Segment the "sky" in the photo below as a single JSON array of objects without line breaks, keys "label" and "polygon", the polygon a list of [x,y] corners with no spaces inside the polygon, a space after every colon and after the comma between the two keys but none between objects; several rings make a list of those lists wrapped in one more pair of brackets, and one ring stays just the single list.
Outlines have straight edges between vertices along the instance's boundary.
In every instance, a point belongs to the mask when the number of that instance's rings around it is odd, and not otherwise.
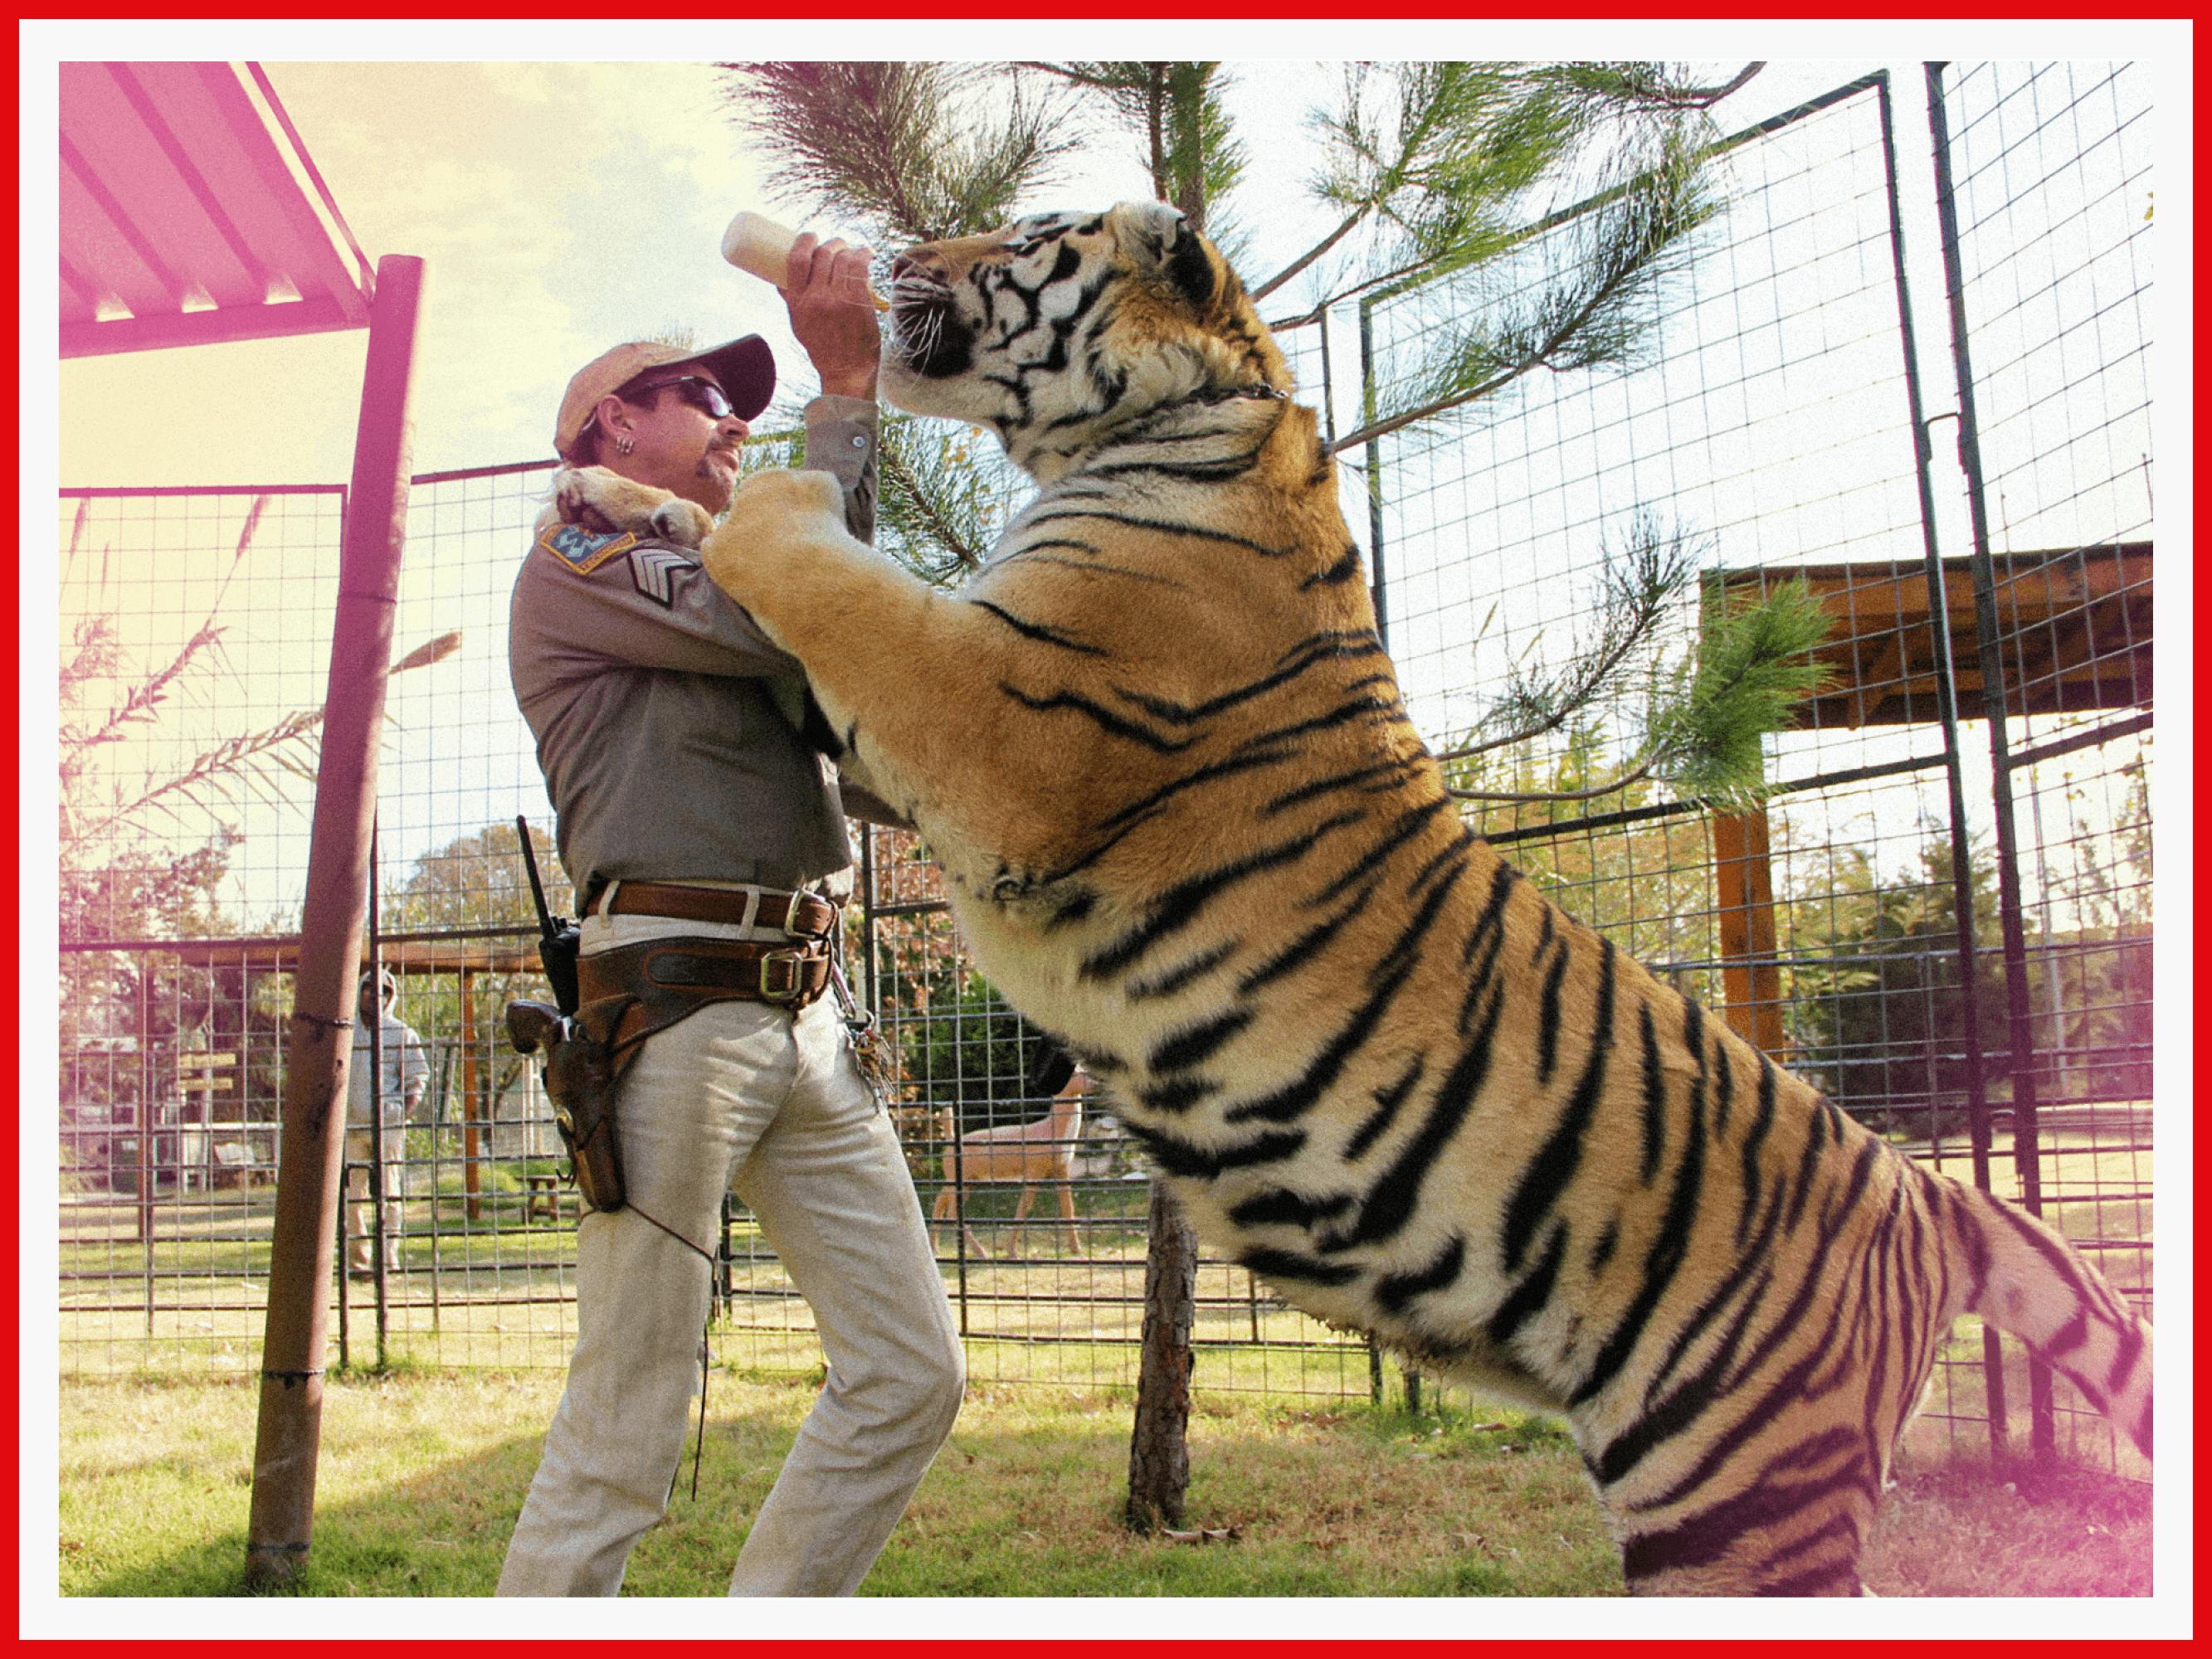
[{"label": "sky", "polygon": [[[727,117],[708,52],[801,53],[791,27],[750,26],[742,44],[643,26],[623,32],[633,61],[552,61],[555,37],[428,24],[408,31],[408,60],[342,58],[362,37],[290,26],[233,26],[234,41],[191,35],[190,51],[251,52],[263,65],[356,239],[369,257],[409,252],[426,263],[410,459],[417,472],[539,460],[550,453],[551,416],[569,373],[614,341],[683,327],[702,343],[757,331],[776,348],[788,390],[804,395],[811,380],[774,292],[719,258],[720,230],[740,207],[803,217],[765,187],[763,164]],[[75,360],[59,365],[47,414],[24,421],[34,449],[49,433],[64,486],[341,484],[349,473],[365,331]],[[401,869],[459,830],[546,809],[497,652],[503,589],[464,574],[468,562],[503,563],[505,550],[445,541],[417,548],[402,589],[401,650],[458,623],[469,636],[463,654],[434,672],[395,684],[394,716],[416,724],[386,749],[385,847]],[[1881,66],[1893,74],[1903,144],[1925,144],[1917,53],[1941,55],[1979,45],[1929,26],[1623,27],[1620,47],[1689,62],[1710,82],[1724,81],[1757,50],[1778,55],[1713,114],[1721,131],[1735,131]],[[1215,28],[1231,64],[1230,100],[1251,161],[1234,207],[1250,239],[1243,267],[1254,278],[1289,262],[1334,222],[1306,189],[1317,152],[1307,124],[1341,80],[1340,60],[1250,58],[1251,34]],[[304,706],[320,700],[316,631],[269,610],[246,610],[228,639],[234,658],[266,672],[233,698],[255,709]],[[1448,24],[1327,32],[1328,44],[1387,52],[1572,51],[1581,42],[1557,29]],[[1482,608],[1428,607],[1402,556],[1392,574],[1406,615],[1425,611],[1446,655],[1426,662],[1395,640],[1410,698],[1421,708],[1425,685],[1485,686],[1454,641],[1483,624]],[[1145,194],[1148,184],[1132,140],[1108,131],[1026,209],[1094,204]],[[289,908],[305,846],[283,812],[270,812],[232,868],[253,913]],[[1924,312],[1942,292],[1926,167],[1899,171]],[[309,592],[320,558],[304,546],[289,564],[269,554],[285,525],[264,523],[256,564],[288,595]],[[212,741],[240,729],[239,709],[209,707],[198,729],[178,710],[167,727],[178,740]],[[2050,51],[2107,56],[2127,43],[2112,33],[2045,28]],[[1022,49],[1060,57],[1129,47],[1065,27]],[[433,707],[458,696],[478,712],[456,750]],[[1515,613],[1545,602],[1534,585],[1506,598],[1496,643],[1515,649]],[[154,617],[149,659],[198,614],[182,601]],[[1939,318],[1922,318],[1923,361],[1941,356]],[[1355,422],[1353,376],[1340,374],[1340,429]],[[52,679],[26,667],[27,695],[50,700]],[[1953,546],[1966,545],[1954,500],[1944,499]],[[1421,716],[1439,732],[1460,717],[1441,703]],[[1761,489],[1787,491],[1771,462],[1757,474]],[[27,256],[26,295],[52,273]],[[216,553],[234,529],[226,520],[212,532]],[[26,406],[35,410],[40,383],[26,375]],[[548,58],[501,61],[520,46]]]},{"label": "sky", "polygon": [[[552,415],[568,374],[608,344],[676,325],[706,340],[756,331],[770,338],[788,373],[804,374],[774,294],[720,261],[720,232],[741,207],[797,216],[763,192],[763,168],[719,106],[714,71],[704,62],[339,61],[299,55],[288,40],[256,52],[357,240],[370,258],[407,252],[426,262],[412,456],[417,471],[532,459],[550,453]],[[365,334],[354,332],[70,361],[59,370],[58,482],[70,486],[342,482],[349,474]],[[1285,263],[1328,222],[1304,190],[1314,153],[1304,118],[1334,90],[1339,66],[1311,59],[1239,61],[1231,100],[1253,157],[1243,218],[1255,227],[1255,265]],[[1877,65],[1875,57],[1824,55],[1775,63],[1715,113],[1724,130],[1748,123]],[[1039,208],[1097,204],[1146,193],[1133,143],[1109,139]],[[422,47],[465,52],[480,34],[425,25]],[[1707,61],[1724,76],[1743,61],[1717,33]],[[736,57],[745,43],[733,38],[706,49]],[[501,32],[500,48],[538,45]]]}]

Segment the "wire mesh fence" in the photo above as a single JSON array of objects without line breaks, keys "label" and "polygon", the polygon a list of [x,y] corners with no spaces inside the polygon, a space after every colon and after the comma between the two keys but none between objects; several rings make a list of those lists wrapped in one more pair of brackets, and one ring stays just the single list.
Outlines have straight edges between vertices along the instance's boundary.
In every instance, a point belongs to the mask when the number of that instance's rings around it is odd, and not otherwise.
[{"label": "wire mesh fence", "polygon": [[[1767,749],[1777,793],[1762,810],[1717,815],[1636,773],[1637,687],[1627,684],[1552,734],[1453,762],[1455,782],[1496,795],[1468,816],[1552,895],[1920,1158],[2039,1204],[2147,1309],[2149,1290],[2149,495],[2142,100],[2124,69],[1947,68],[1929,81],[1939,195],[1953,205],[1942,276],[1908,261],[1898,233],[1898,124],[1886,80],[1854,83],[1729,143],[1725,213],[1651,311],[1649,356],[1626,373],[1541,375],[1482,414],[1406,428],[1346,454],[1343,479],[1410,710],[1437,750],[1465,745],[1518,677],[1588,644],[1624,547],[1679,545],[1699,573],[1668,635],[1686,647],[1705,611],[1801,580],[1830,618],[1826,684]],[[255,1364],[267,1280],[283,1052],[343,491],[297,489],[64,494],[63,629],[76,656],[64,690],[61,1360],[69,1371]],[[382,1147],[350,1134],[334,1295],[342,1364],[404,1355],[439,1365],[559,1365],[573,1340],[575,1200],[533,1068],[508,1049],[500,1017],[511,996],[545,996],[515,820],[524,818],[563,910],[544,793],[506,675],[506,597],[549,477],[538,463],[415,480],[381,771],[371,953],[420,1052],[419,1090]],[[911,833],[854,825],[860,865],[846,953],[897,1065],[891,1105],[979,1380],[1126,1385],[1135,1381],[1148,1182],[1103,1092],[1049,1087],[1035,1038],[964,955],[936,871]],[[1380,297],[1282,334],[1306,394],[1327,408],[1390,392],[1428,348],[1582,255],[1572,211],[1455,283]],[[1282,1305],[1243,1268],[1206,1260],[1199,1268],[1196,1386],[1360,1396],[1384,1385],[1378,1356]],[[723,1363],[769,1371],[818,1365],[810,1312],[735,1198],[725,1208],[713,1343]],[[1936,1433],[1979,1443],[2024,1399],[2039,1443],[2124,1464],[2087,1408],[1961,1330],[1929,1403]],[[1911,319],[1957,325],[1973,548],[1940,537],[1917,430],[1949,394],[1924,393]],[[981,453],[963,458],[980,534],[1023,498],[1016,479]],[[881,541],[921,562],[921,537],[888,514]],[[748,465],[787,464],[789,437],[757,443]],[[887,465],[924,464],[894,432]]]},{"label": "wire mesh fence", "polygon": [[[1996,1184],[2059,1225],[2141,1310],[2151,1307],[2152,478],[2149,296],[2154,210],[2148,85],[2133,64],[2003,63],[1929,67],[1928,83],[1969,495],[1994,827],[2010,1167]],[[2069,1386],[2038,1364],[2026,1372],[2033,1444],[2100,1461],[2114,1456],[2110,1427]]]}]

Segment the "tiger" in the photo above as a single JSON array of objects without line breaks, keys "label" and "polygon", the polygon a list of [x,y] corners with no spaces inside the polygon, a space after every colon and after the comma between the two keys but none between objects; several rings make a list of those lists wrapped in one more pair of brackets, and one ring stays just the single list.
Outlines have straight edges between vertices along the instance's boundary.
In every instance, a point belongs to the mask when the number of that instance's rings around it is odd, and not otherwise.
[{"label": "tiger", "polygon": [[955,916],[983,973],[1113,1091],[1116,1113],[1208,1246],[1329,1325],[1369,1332],[1432,1374],[1560,1416],[1570,1425],[1633,1595],[1860,1594],[1859,1559],[1897,1446],[1954,1319],[1969,1311],[2019,1337],[2150,1452],[2151,1330],[2058,1231],[2011,1204],[1916,1164],[1540,892],[1469,827],[1404,706],[1314,410],[1296,400],[1286,361],[1222,254],[1170,206],[1136,202],[910,247],[894,259],[882,389],[892,406],[988,428],[1039,488],[964,586],[936,590],[849,536],[834,481],[799,470],[753,476],[699,550],[708,575],[801,663],[848,769],[908,816],[941,864]]}]

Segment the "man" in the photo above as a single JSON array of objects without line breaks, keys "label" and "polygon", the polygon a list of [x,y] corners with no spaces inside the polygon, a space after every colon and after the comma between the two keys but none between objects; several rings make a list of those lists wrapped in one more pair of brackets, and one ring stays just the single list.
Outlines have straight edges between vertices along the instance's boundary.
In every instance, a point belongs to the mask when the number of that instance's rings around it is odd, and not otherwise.
[{"label": "man", "polygon": [[[614,1595],[635,1540],[664,1512],[684,1449],[690,1396],[697,1384],[720,1196],[733,1183],[816,1316],[830,1377],[747,1536],[729,1586],[731,1595],[847,1595],[867,1572],[953,1423],[964,1378],[961,1349],[908,1172],[888,1118],[859,1073],[837,1007],[821,994],[836,896],[850,888],[843,802],[834,769],[802,736],[803,677],[680,546],[567,524],[542,533],[519,572],[511,608],[510,670],[556,810],[559,850],[580,896],[585,999],[621,990],[641,942],[683,940],[683,957],[726,994],[652,1032],[629,1062],[614,1098],[627,1203],[581,1220],[577,1269],[579,1334],[566,1389],[501,1571],[501,1595]],[[556,448],[572,465],[597,464],[720,513],[732,496],[738,446],[774,389],[769,350],[751,336],[700,354],[650,343],[619,346],[577,373],[559,411]],[[794,334],[820,374],[823,394],[806,407],[806,465],[838,478],[855,535],[873,536],[878,332],[863,251],[803,235],[792,252],[786,291]]]},{"label": "man", "polygon": [[[357,1279],[370,1278],[374,1271],[374,1238],[368,1213],[372,1206],[370,1162],[381,1161],[383,1268],[392,1268],[401,1228],[405,1127],[418,1117],[430,1073],[418,1035],[395,1014],[398,980],[387,971],[379,978],[365,973],[361,978],[349,1081],[345,1224],[349,1275]],[[372,1112],[372,1074],[380,1070],[382,1147],[379,1148]],[[375,1066],[372,1066],[371,1026],[376,1027]]]}]

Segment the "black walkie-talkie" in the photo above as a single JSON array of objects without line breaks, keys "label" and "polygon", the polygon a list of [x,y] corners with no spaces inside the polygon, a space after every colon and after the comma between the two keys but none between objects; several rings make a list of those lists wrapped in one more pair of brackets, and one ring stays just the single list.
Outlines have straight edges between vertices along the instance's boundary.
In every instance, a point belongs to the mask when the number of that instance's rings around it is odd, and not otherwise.
[{"label": "black walkie-talkie", "polygon": [[580,938],[578,924],[565,917],[554,916],[549,910],[535,858],[532,836],[526,816],[519,815],[516,820],[520,846],[541,928],[539,955],[560,1011],[565,1015],[575,1014],[580,1002],[577,967]]}]

